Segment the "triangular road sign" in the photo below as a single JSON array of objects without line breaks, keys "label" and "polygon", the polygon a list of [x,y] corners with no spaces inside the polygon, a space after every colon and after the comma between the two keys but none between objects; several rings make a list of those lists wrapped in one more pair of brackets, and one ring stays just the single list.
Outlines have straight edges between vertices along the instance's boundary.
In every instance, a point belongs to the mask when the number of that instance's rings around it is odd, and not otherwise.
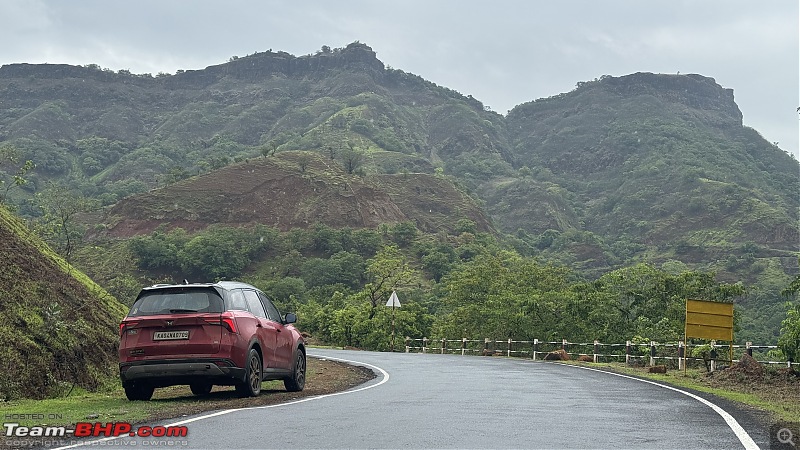
[{"label": "triangular road sign", "polygon": [[395,291],[393,291],[389,299],[386,304],[386,306],[401,307],[401,305],[398,297]]}]

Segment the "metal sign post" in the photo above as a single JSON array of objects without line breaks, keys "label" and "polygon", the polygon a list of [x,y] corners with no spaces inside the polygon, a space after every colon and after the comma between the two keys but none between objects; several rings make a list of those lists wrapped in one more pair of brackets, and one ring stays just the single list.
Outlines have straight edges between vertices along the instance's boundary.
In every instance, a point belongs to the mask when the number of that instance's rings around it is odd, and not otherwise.
[{"label": "metal sign post", "polygon": [[395,308],[401,307],[396,291],[393,291],[389,299],[386,304],[387,307],[392,306],[392,321],[391,342],[391,351],[394,352],[395,340]]},{"label": "metal sign post", "polygon": [[[729,357],[732,365],[733,353],[733,304],[718,302],[687,299],[686,304],[685,331],[685,342],[688,350],[688,338],[692,337],[696,338],[712,340],[724,340],[729,341],[730,346]],[[688,351],[684,351],[684,370],[686,373]]]}]

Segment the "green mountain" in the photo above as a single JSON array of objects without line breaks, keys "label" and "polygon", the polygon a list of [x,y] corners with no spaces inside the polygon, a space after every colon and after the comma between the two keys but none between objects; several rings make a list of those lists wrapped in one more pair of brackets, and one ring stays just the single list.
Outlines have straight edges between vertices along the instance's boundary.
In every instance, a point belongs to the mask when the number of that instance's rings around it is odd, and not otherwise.
[{"label": "green mountain", "polygon": [[[692,263],[717,261],[751,252],[755,257],[785,257],[794,260],[799,240],[797,208],[800,204],[800,180],[797,161],[764,140],[753,130],[742,126],[742,115],[733,100],[733,92],[716,84],[713,79],[695,75],[659,75],[640,73],[618,78],[608,77],[582,84],[573,92],[517,106],[507,115],[516,166],[528,166],[524,176],[498,182],[486,189],[489,210],[503,228],[510,231],[520,228],[529,233],[542,233],[548,228],[560,231],[583,230],[592,232],[608,245],[624,242],[642,246],[630,256],[653,260],[673,258]],[[628,250],[612,251],[610,258],[625,258]],[[525,222],[524,217],[541,216],[541,211],[548,220]],[[512,210],[513,214],[502,214],[502,209]]]},{"label": "green mountain", "polygon": [[126,312],[126,308],[104,290],[58,256],[3,207],[0,207],[0,267],[0,344],[2,359],[0,383],[0,398],[5,400],[17,398],[41,398],[62,395],[76,386],[94,390],[103,381],[114,374],[119,322]]},{"label": "green mountain", "polygon": [[[783,314],[779,292],[797,271],[800,164],[743,123],[732,92],[705,76],[640,73],[579,83],[574,91],[518,105],[506,117],[488,110],[480,101],[383,64],[368,45],[357,43],[300,57],[281,52],[257,53],[203,69],[156,76],[114,72],[94,66],[11,64],[0,68],[0,171],[9,199],[25,217],[41,214],[29,200],[52,182],[98,200],[110,209],[94,218],[113,234],[121,226],[147,233],[162,221],[196,230],[212,224],[260,222],[286,229],[324,223],[334,227],[374,227],[376,223],[412,220],[425,232],[451,232],[459,219],[470,218],[483,230],[494,230],[521,254],[566,264],[590,278],[644,261],[674,270],[689,268],[715,271],[723,282],[746,282],[749,327],[774,331]],[[27,159],[37,163],[28,184],[15,188],[12,177]],[[191,193],[196,187],[220,182],[213,194],[239,203],[233,206]],[[364,196],[335,193],[337,184],[363,187]],[[283,203],[280,194],[302,187],[297,204]],[[241,192],[230,191],[250,178],[265,177]],[[267,221],[259,210],[244,216],[245,209],[257,205],[272,215]],[[386,214],[376,212],[375,202],[387,204]],[[335,200],[331,205],[313,202],[315,198]],[[271,204],[289,208],[269,210]]]},{"label": "green mountain", "polygon": [[429,172],[448,161],[447,169],[453,173],[471,172],[485,177],[508,170],[508,148],[504,140],[502,116],[484,111],[482,103],[398,70],[385,69],[369,46],[353,43],[346,48],[299,58],[282,52],[259,53],[205,69],[158,77],[108,72],[96,67],[15,64],[0,67],[0,95],[5,100],[0,110],[0,139],[20,150],[22,160],[31,159],[37,163],[36,183],[50,178],[71,178],[110,204],[123,197],[181,177],[220,168],[236,160],[273,150],[314,150],[339,157],[350,145],[375,155],[373,169],[378,172]]}]

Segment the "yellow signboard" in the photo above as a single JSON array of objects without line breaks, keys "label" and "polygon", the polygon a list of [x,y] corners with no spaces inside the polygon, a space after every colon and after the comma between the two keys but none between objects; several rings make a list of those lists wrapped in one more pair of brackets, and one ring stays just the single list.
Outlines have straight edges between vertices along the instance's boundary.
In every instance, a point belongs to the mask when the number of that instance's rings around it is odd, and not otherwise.
[{"label": "yellow signboard", "polygon": [[693,300],[686,300],[686,315],[685,330],[686,338],[697,338],[714,340],[733,341],[733,304],[709,301]]}]

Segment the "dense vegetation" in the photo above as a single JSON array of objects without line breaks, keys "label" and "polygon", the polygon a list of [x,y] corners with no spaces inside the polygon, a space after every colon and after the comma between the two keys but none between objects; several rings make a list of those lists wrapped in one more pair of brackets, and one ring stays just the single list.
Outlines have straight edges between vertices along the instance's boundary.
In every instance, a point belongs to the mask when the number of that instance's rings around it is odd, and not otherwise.
[{"label": "dense vegetation", "polygon": [[[498,242],[491,234],[476,232],[474,223],[463,219],[453,234],[423,235],[409,221],[375,230],[333,229],[321,223],[307,230],[295,229],[287,233],[261,225],[250,228],[211,227],[192,236],[180,229],[132,238],[112,251],[118,256],[129,257],[155,281],[174,281],[184,276],[194,279],[238,278],[253,283],[269,293],[284,311],[299,311],[302,329],[324,343],[387,350],[389,345],[390,309],[383,306],[393,290],[398,291],[404,307],[394,312],[399,336],[461,337],[466,329],[471,335],[497,338],[594,340],[617,343],[632,339],[676,342],[682,335],[685,298],[695,298],[730,302],[743,294],[742,284],[719,283],[713,274],[667,267],[659,269],[645,263],[610,272],[596,279],[586,279],[569,268],[518,255],[507,243]],[[133,299],[139,285],[130,277],[119,273],[117,267],[104,268],[97,264],[107,260],[101,247],[84,248],[79,256],[84,266],[97,266],[92,276],[110,286],[117,286],[119,298]],[[119,276],[128,277],[130,283],[119,283]]]},{"label": "dense vegetation", "polygon": [[[375,348],[385,347],[387,309],[378,307],[394,284],[408,305],[397,312],[399,334],[462,334],[466,325],[496,335],[601,339],[672,338],[680,318],[680,299],[690,295],[738,303],[740,339],[775,344],[785,317],[783,337],[790,335],[798,314],[786,315],[784,291],[797,274],[799,163],[743,124],[731,92],[705,76],[638,74],[579,82],[574,91],[519,105],[503,118],[476,100],[403,71],[385,67],[366,44],[355,43],[300,57],[268,50],[204,69],[152,76],[87,67],[17,64],[0,67],[0,199],[17,210],[66,258],[126,302],[142,284],[160,280],[242,278],[256,283],[303,317],[304,328],[324,341]],[[281,208],[266,218],[256,213],[279,201]]]},{"label": "dense vegetation", "polygon": [[104,290],[66,262],[26,228],[27,227],[0,205],[0,259],[2,266],[0,273],[0,375],[0,399],[4,400],[21,397],[40,398],[63,395],[77,386],[84,389],[95,389],[115,373],[111,363],[116,357],[118,324],[127,309]]}]

